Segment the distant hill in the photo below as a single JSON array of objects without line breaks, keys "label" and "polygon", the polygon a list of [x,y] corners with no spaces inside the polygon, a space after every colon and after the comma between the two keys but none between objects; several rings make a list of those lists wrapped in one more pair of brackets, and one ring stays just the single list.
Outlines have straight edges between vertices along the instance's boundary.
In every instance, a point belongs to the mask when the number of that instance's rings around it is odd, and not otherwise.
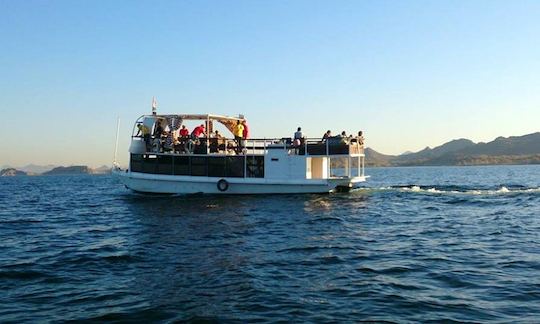
[{"label": "distant hill", "polygon": [[94,173],[92,169],[87,166],[71,166],[65,167],[61,166],[53,169],[49,171],[43,173],[43,175],[63,175],[82,174],[92,174]]},{"label": "distant hill", "polygon": [[4,177],[5,176],[26,176],[27,174],[26,172],[22,171],[12,168],[8,168],[0,170],[0,176]]},{"label": "distant hill", "polygon": [[58,166],[56,165],[51,165],[53,164],[45,165],[41,165],[29,164],[27,165],[22,167],[16,168],[18,169],[25,172],[35,174],[40,174],[51,170]]},{"label": "distant hill", "polygon": [[391,161],[396,158],[395,156],[382,154],[368,147],[369,148],[365,148],[364,152],[366,156],[365,163],[366,161],[366,166],[392,166]]},{"label": "distant hill", "polygon": [[418,152],[395,156],[382,154],[368,148],[366,150],[366,165],[370,166],[402,166],[425,165],[474,165],[497,164],[540,164],[540,132],[521,136],[503,137],[499,137],[492,141],[487,143],[475,143],[467,139],[460,139],[451,141],[432,149],[428,147]]}]

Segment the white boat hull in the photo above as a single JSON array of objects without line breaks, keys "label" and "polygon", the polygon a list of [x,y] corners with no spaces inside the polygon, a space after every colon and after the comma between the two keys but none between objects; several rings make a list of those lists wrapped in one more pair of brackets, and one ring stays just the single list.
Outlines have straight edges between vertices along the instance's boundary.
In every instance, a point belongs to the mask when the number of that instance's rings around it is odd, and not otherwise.
[{"label": "white boat hull", "polygon": [[[262,178],[226,178],[161,175],[131,172],[116,170],[113,172],[127,188],[138,192],[149,193],[174,194],[195,194],[199,193],[212,194],[276,194],[299,193],[326,193],[351,188],[356,183],[365,181],[365,177],[321,179],[291,180],[286,179],[278,180],[270,180]],[[217,183],[221,180],[225,180],[227,185],[226,190],[220,190]]]}]

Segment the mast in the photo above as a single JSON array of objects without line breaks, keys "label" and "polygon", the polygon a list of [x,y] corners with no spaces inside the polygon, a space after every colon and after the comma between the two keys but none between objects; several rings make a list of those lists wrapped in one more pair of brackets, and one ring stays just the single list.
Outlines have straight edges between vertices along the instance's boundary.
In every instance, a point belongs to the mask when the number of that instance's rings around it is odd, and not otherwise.
[{"label": "mast", "polygon": [[116,166],[117,164],[117,156],[118,142],[120,126],[120,117],[118,117],[117,120],[117,128],[116,133],[115,148],[114,153],[113,166]]}]

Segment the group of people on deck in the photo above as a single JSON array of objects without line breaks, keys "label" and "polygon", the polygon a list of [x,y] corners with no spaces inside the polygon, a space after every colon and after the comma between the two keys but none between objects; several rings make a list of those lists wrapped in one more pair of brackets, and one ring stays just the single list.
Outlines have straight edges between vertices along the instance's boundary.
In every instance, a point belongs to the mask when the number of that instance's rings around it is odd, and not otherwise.
[{"label": "group of people on deck", "polygon": [[[197,126],[190,132],[186,125],[182,125],[177,131],[170,131],[169,126],[163,127],[162,120],[157,120],[153,128],[154,130],[152,134],[149,127],[141,123],[137,124],[138,132],[136,136],[143,137],[146,144],[147,151],[152,152],[162,152],[169,151],[181,153],[192,153],[201,154],[222,152],[231,155],[245,153],[246,141],[249,137],[249,128],[245,120],[237,120],[233,126],[229,126],[234,136],[234,141],[228,139],[221,135],[218,129],[209,133],[208,134],[204,123]],[[355,144],[364,145],[363,131],[359,131],[357,136],[347,136],[345,131],[334,137],[330,129],[323,134],[321,142],[332,145],[341,144]],[[305,137],[300,126],[293,136],[292,143],[295,149],[305,144]]]},{"label": "group of people on deck", "polygon": [[[359,131],[356,137],[354,137],[351,135],[347,136],[346,132],[342,131],[339,135],[333,137],[331,130],[327,130],[324,134],[321,141],[322,143],[337,144],[345,144],[358,143],[359,145],[363,145],[364,139],[363,135],[363,131]],[[302,132],[301,127],[298,127],[296,132],[294,133],[293,140],[293,146],[297,147],[303,145],[305,141],[305,138]]]},{"label": "group of people on deck", "polygon": [[364,139],[363,135],[363,131],[359,131],[356,137],[352,135],[347,136],[346,132],[342,131],[340,135],[334,136],[332,135],[331,130],[327,130],[324,134],[322,138],[322,142],[325,143],[327,142],[331,144],[336,144],[338,143],[343,144],[347,144],[358,143],[359,145],[363,145]]},{"label": "group of people on deck", "polygon": [[208,133],[204,124],[198,125],[190,132],[186,125],[182,125],[175,138],[175,132],[169,131],[165,131],[159,119],[154,126],[154,131],[151,135],[150,128],[142,123],[137,123],[138,132],[136,136],[143,137],[146,144],[147,151],[161,152],[168,151],[183,153],[199,153],[206,154],[208,146],[209,153],[216,153],[223,151],[229,154],[238,154],[242,153],[245,146],[245,141],[249,135],[249,128],[245,120],[239,121],[234,125],[233,132],[235,137],[236,145],[222,136],[218,130]]}]

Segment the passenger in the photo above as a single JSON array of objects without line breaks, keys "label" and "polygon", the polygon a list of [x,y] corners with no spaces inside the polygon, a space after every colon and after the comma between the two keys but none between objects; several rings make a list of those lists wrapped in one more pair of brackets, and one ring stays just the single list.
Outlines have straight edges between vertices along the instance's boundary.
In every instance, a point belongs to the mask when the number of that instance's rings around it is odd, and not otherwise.
[{"label": "passenger", "polygon": [[363,131],[359,131],[357,137],[357,141],[359,145],[363,145],[364,143]]},{"label": "passenger", "polygon": [[216,130],[214,135],[217,139],[218,147],[218,152],[221,151],[226,151],[226,138],[223,136]]},{"label": "passenger", "polygon": [[166,137],[163,142],[164,142],[163,147],[163,151],[168,152],[174,151],[175,149],[174,142],[175,144],[174,133],[173,131],[167,131],[163,134],[167,136]]},{"label": "passenger", "polygon": [[180,137],[185,138],[189,137],[189,130],[185,127],[187,126],[183,125],[182,126],[179,132]]},{"label": "passenger", "polygon": [[215,153],[219,152],[219,142],[222,137],[219,133],[219,131],[217,130],[213,133],[211,133],[210,144],[209,148],[211,153]]},{"label": "passenger", "polygon": [[192,139],[195,139],[201,136],[201,134],[204,135],[205,133],[205,129],[204,124],[200,124],[202,125],[195,127],[192,133],[191,134]]},{"label": "passenger", "polygon": [[303,134],[301,130],[301,127],[298,127],[296,132],[294,134],[294,138],[295,140],[298,139],[300,140],[303,139]]},{"label": "passenger", "polygon": [[154,131],[154,138],[161,138],[162,133],[163,135],[164,130],[161,124],[161,121],[158,121],[156,124]]},{"label": "passenger", "polygon": [[153,151],[156,152],[161,152],[163,144],[163,142],[161,138],[164,133],[164,130],[161,124],[161,120],[158,120],[154,128],[153,138]]},{"label": "passenger", "polygon": [[141,123],[138,123],[137,125],[138,131],[136,135],[137,137],[139,136],[143,137],[145,143],[146,149],[147,150],[149,149],[150,145],[150,140],[151,136],[150,135],[150,131],[148,127]]},{"label": "passenger", "polygon": [[188,147],[187,149],[189,137],[189,131],[184,124],[181,128],[179,131],[179,135],[177,139],[177,143],[175,143],[175,150],[182,153],[186,153],[189,152]]},{"label": "passenger", "polygon": [[227,154],[230,155],[234,155],[236,154],[235,149],[235,147],[233,143],[234,142],[228,141],[227,146]]},{"label": "passenger", "polygon": [[239,153],[243,151],[243,134],[244,128],[240,121],[241,120],[238,120],[236,125],[235,125],[233,133],[235,137],[236,143],[237,141],[237,146],[236,151],[237,149],[237,153]]},{"label": "passenger", "polygon": [[298,127],[296,132],[294,134],[294,139],[293,144],[295,147],[299,147],[299,146],[303,145],[304,141],[304,137],[302,131],[301,132],[301,127]]},{"label": "passenger", "polygon": [[247,124],[247,122],[248,121],[244,120],[242,122],[243,128],[244,126],[243,133],[243,138],[244,140],[248,139],[249,135],[249,128]]},{"label": "passenger", "polygon": [[349,140],[347,136],[345,131],[342,131],[341,135],[339,136],[340,140],[340,144],[348,144],[348,140]]},{"label": "passenger", "polygon": [[329,131],[328,129],[324,135],[323,134],[322,141],[325,142],[328,138],[332,137],[330,129]]}]

